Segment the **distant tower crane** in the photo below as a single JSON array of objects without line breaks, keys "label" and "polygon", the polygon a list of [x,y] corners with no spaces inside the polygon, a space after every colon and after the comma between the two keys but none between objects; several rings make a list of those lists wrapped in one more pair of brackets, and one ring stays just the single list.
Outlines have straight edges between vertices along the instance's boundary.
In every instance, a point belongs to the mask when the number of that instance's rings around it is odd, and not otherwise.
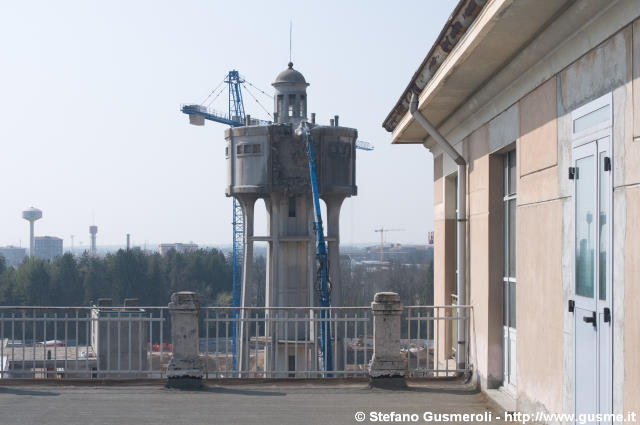
[{"label": "distant tower crane", "polygon": [[380,252],[380,261],[383,262],[384,260],[384,233],[387,232],[399,231],[403,231],[406,229],[386,229],[383,227],[379,228],[381,229],[375,229],[374,232],[379,233],[380,233],[380,248],[379,246]]}]

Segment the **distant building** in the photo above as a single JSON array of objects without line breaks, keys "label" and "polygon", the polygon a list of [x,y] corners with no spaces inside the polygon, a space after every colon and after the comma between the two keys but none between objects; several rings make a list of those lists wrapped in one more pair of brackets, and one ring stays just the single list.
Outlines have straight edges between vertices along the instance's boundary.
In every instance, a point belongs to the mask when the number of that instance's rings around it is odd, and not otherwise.
[{"label": "distant building", "polygon": [[381,270],[390,270],[390,261],[368,260],[364,260],[362,261],[355,261],[352,266],[358,267],[362,267],[368,272],[375,272]]},{"label": "distant building", "polygon": [[193,243],[186,243],[188,244],[180,243],[164,243],[159,245],[159,251],[162,256],[166,255],[171,249],[175,249],[177,252],[182,253],[194,251],[198,249],[198,245]]},{"label": "distant building", "polygon": [[41,236],[39,237],[35,237],[35,246],[34,253],[36,257],[46,260],[50,260],[63,254],[63,241],[61,238],[50,236]]},{"label": "distant building", "polygon": [[7,266],[15,267],[21,264],[23,260],[26,255],[26,248],[22,248],[13,246],[7,246],[5,247],[0,247],[0,256],[4,257],[6,261]]}]

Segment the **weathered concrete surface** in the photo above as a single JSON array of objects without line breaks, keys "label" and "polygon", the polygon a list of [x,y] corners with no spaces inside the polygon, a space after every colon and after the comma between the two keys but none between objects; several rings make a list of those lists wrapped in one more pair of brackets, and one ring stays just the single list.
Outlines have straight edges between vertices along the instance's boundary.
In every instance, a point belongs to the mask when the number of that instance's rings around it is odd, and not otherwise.
[{"label": "weathered concrete surface", "polygon": [[[563,339],[563,321],[562,288],[560,284],[562,277],[562,201],[556,201],[541,203],[518,207],[517,212],[517,286],[516,316],[517,330],[517,379],[518,409],[526,412],[541,411],[558,412],[562,411],[563,359],[561,350]],[[539,231],[539,223],[545,223],[545,232]]]},{"label": "weathered concrete surface", "polygon": [[[502,234],[502,224],[503,192],[502,188],[503,170],[503,155],[489,155],[492,126],[486,125],[473,132],[469,139],[469,204],[469,231],[468,235],[469,255],[469,299],[474,308],[474,323],[473,328],[475,337],[470,340],[472,356],[476,358],[470,361],[477,366],[477,374],[481,388],[496,388],[502,384],[502,347],[503,343],[502,326],[502,251],[503,247]],[[510,124],[517,130],[518,126],[516,122]]]},{"label": "weathered concrete surface", "polygon": [[637,307],[637,302],[640,297],[640,285],[638,285],[638,276],[640,276],[640,264],[638,257],[640,250],[640,213],[640,186],[635,186],[627,189],[626,199],[627,209],[626,220],[627,230],[625,245],[625,271],[627,284],[625,290],[624,349],[625,356],[624,361],[625,375],[623,408],[627,411],[640,411],[640,387],[638,383],[640,379],[640,337],[640,313]]},{"label": "weathered concrete surface", "polygon": [[400,355],[400,319],[403,307],[400,301],[400,295],[394,292],[378,292],[375,296],[371,306],[373,313],[373,355],[369,369],[369,375],[372,379],[371,383],[374,384],[374,379],[391,378],[399,378],[407,376],[407,360]]},{"label": "weathered concrete surface", "polygon": [[369,370],[369,375],[371,379],[371,384],[374,385],[382,380],[390,378],[402,378],[406,376],[407,372],[407,364],[406,359],[402,357],[399,350],[400,346],[401,325],[400,320],[403,310],[403,306],[400,300],[399,294],[392,292],[380,292],[375,294],[374,300],[371,304],[371,308],[374,316],[374,339],[373,354]]},{"label": "weathered concrete surface", "polygon": [[200,305],[196,292],[182,291],[172,294],[169,308],[171,315],[171,331],[173,343],[173,353],[167,369],[168,382],[166,386],[174,388],[199,388],[204,370],[204,364],[199,355],[198,344],[198,317]]},{"label": "weathered concrete surface", "polygon": [[[456,246],[455,242],[456,216],[454,203],[456,192],[454,179],[443,175],[445,156],[441,155],[434,158],[434,236],[435,240],[434,253],[434,305],[451,305],[451,294],[455,292],[456,284]],[[439,344],[437,355],[439,359],[449,358],[452,354],[450,345]],[[449,332],[447,339],[451,341],[450,327],[446,327],[443,320],[437,326],[439,335],[444,335]]]},{"label": "weathered concrete surface", "polygon": [[[202,391],[179,391],[166,389],[161,386],[45,386],[37,385],[0,387],[0,409],[2,413],[1,423],[20,425],[39,423],[72,425],[117,424],[133,424],[248,425],[296,425],[303,424],[314,425],[355,424],[355,413],[361,411],[368,415],[370,411],[416,413],[421,416],[426,411],[437,413],[477,413],[492,412],[494,418],[504,413],[484,395],[462,386],[448,382],[443,384],[432,383],[427,386],[412,387],[404,390],[368,390],[364,382],[353,384],[330,383],[326,384],[290,383],[214,386]],[[504,423],[501,419],[494,423]]]}]

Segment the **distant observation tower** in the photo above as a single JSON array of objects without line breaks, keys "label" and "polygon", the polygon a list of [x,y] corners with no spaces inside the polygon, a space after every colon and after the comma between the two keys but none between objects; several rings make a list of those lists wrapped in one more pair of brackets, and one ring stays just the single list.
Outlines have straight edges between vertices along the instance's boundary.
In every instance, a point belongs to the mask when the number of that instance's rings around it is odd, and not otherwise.
[{"label": "distant observation tower", "polygon": [[32,207],[22,212],[22,218],[30,222],[30,243],[29,256],[33,257],[35,253],[35,245],[34,226],[34,222],[42,217],[42,211],[36,208]]},{"label": "distant observation tower", "polygon": [[89,230],[91,242],[90,252],[91,256],[96,256],[97,251],[96,248],[96,236],[98,232],[98,227],[95,225],[90,225]]}]

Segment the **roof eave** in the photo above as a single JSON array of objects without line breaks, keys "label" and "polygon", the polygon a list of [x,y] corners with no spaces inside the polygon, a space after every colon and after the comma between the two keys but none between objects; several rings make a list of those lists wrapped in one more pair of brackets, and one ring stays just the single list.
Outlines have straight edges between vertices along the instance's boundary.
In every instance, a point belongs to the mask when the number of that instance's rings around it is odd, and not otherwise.
[{"label": "roof eave", "polygon": [[411,79],[402,95],[383,122],[383,126],[388,132],[393,132],[408,110],[409,101],[412,93],[420,93],[451,52],[461,38],[474,21],[488,0],[460,0],[448,19],[435,42]]}]

